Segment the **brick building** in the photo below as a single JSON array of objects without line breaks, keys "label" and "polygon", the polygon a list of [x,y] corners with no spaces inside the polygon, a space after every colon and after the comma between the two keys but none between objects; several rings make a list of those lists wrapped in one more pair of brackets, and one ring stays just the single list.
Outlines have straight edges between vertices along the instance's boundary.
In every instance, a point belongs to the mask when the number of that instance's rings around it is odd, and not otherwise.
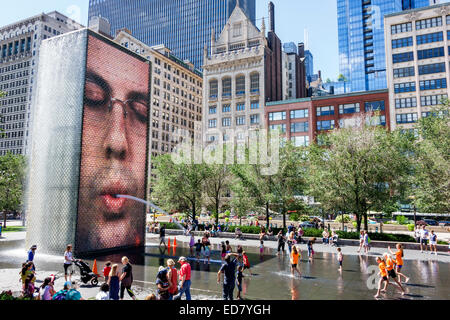
[{"label": "brick building", "polygon": [[338,128],[342,128],[354,126],[359,124],[357,120],[362,116],[366,115],[365,122],[375,125],[383,125],[390,131],[389,95],[388,89],[383,90],[371,91],[329,96],[321,96],[309,98],[305,98],[288,101],[281,101],[266,104],[265,113],[265,119],[267,128],[274,130],[279,129],[281,132],[286,134],[286,139],[290,139],[297,146],[306,146],[320,134],[324,132]]}]

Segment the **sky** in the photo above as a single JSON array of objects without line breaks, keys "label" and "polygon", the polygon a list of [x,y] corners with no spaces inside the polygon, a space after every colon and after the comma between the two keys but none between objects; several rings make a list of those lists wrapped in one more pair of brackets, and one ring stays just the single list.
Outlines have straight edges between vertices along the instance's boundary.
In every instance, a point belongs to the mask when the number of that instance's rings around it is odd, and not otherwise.
[{"label": "sky", "polygon": [[[339,72],[337,22],[337,0],[271,0],[275,5],[275,31],[283,43],[290,42],[298,43],[304,41],[304,29],[308,30],[309,40],[307,45],[314,58],[314,72],[321,70],[323,79],[337,80]],[[0,27],[41,13],[56,10],[87,26],[89,0],[15,0],[13,1],[2,1],[0,13]],[[269,0],[256,0],[257,10],[257,27],[261,26],[262,17],[265,17],[267,27],[268,7]],[[445,0],[440,3],[450,1]]]}]

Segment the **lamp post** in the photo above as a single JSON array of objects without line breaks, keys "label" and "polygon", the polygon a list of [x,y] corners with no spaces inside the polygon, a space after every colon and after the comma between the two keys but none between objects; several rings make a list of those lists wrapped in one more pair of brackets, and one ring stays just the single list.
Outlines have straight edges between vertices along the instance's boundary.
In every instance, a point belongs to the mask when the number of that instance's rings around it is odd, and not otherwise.
[{"label": "lamp post", "polygon": [[415,196],[410,196],[409,199],[412,200],[413,204],[414,216],[414,228],[416,228],[416,217],[417,209],[415,203],[415,198],[416,200]]}]

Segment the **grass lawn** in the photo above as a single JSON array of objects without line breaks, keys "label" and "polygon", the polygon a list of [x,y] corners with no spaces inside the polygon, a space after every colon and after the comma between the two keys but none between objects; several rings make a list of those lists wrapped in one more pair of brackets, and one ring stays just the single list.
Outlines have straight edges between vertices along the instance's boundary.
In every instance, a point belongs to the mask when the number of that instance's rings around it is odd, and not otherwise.
[{"label": "grass lawn", "polygon": [[25,227],[19,226],[7,226],[6,228],[2,228],[2,233],[5,232],[16,232],[25,231],[26,229]]}]

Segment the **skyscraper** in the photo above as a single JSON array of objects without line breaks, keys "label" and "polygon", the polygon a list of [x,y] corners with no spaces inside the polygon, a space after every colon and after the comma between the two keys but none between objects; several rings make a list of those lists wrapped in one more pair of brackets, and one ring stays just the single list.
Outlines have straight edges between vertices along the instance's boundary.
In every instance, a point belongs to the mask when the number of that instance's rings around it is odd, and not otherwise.
[{"label": "skyscraper", "polygon": [[209,44],[211,30],[214,29],[217,39],[235,7],[237,1],[241,2],[240,6],[253,23],[255,23],[256,9],[255,0],[133,0],[89,0],[89,19],[96,16],[102,16],[110,21],[112,35],[115,36],[116,31],[125,28],[129,29],[136,38],[150,46],[163,44],[167,47],[177,56],[184,60],[189,60],[198,68],[202,68],[203,58],[203,47]]},{"label": "skyscraper", "polygon": [[30,155],[31,133],[34,109],[33,107],[34,93],[36,89],[40,47],[43,40],[82,28],[82,25],[58,12],[54,11],[46,14],[44,13],[4,26],[0,28],[0,91],[6,92],[6,96],[0,98],[0,129],[4,131],[4,135],[0,137],[0,157],[6,153]]},{"label": "skyscraper", "polygon": [[382,89],[387,88],[386,73],[385,44],[384,46],[384,16],[390,14],[413,8],[418,8],[432,4],[437,0],[337,0],[340,71],[350,82],[351,92]]}]

